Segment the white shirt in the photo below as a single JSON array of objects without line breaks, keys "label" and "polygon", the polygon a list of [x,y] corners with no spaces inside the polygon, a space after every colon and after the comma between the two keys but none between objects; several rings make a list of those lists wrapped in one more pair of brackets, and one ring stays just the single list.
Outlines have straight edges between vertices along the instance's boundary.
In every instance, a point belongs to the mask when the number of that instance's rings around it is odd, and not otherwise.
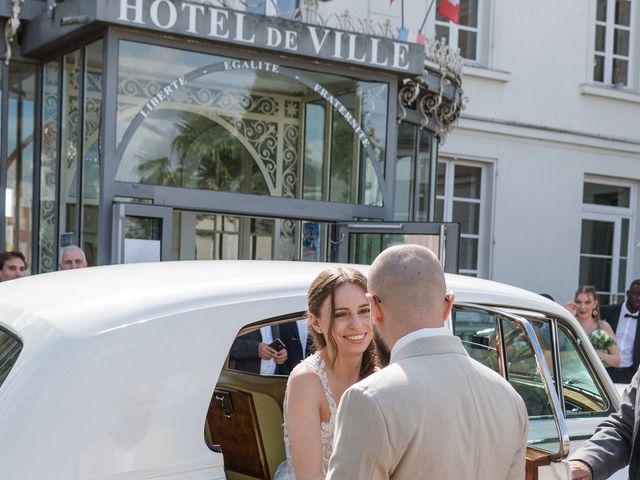
[{"label": "white shirt", "polygon": [[298,329],[302,352],[302,359],[306,358],[306,352],[308,332],[308,319],[303,319],[301,320],[297,320],[297,329]]},{"label": "white shirt", "polygon": [[393,347],[391,351],[391,357],[406,345],[416,339],[429,337],[450,335],[454,334],[447,326],[440,327],[424,328],[412,332],[404,336],[397,340]]},{"label": "white shirt", "polygon": [[[267,360],[263,360],[262,358],[261,362],[260,375],[271,375],[275,373],[276,369],[276,364],[274,359]],[[261,327],[260,331],[262,338],[262,342],[268,344],[272,343],[274,339],[272,333],[271,326],[267,326],[265,327]]]},{"label": "white shirt", "polygon": [[[620,351],[620,368],[631,367],[633,364],[633,352],[638,320],[630,317],[625,317],[626,314],[630,314],[625,302],[621,308],[620,315],[615,333],[616,337],[616,341]],[[638,311],[633,315],[638,315]]]}]

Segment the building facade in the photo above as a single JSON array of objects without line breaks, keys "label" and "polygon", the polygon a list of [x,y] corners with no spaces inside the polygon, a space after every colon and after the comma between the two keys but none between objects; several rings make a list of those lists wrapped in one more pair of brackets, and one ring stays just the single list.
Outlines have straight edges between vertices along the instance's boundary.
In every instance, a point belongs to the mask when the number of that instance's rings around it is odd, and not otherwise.
[{"label": "building facade", "polygon": [[[562,304],[571,299],[579,283],[595,285],[604,303],[621,301],[630,282],[640,276],[640,226],[638,222],[640,167],[640,6],[636,0],[572,0],[564,1],[462,0],[459,26],[431,12],[424,31],[429,36],[443,37],[464,56],[463,83],[468,101],[457,126],[439,150],[436,219],[461,222],[460,271],[513,284],[538,292],[549,293]],[[406,28],[415,29],[429,8],[423,2],[404,2]],[[398,23],[402,21],[399,1],[390,6]]]},{"label": "building facade", "polygon": [[8,250],[22,250],[30,260],[32,274],[56,270],[58,249],[74,243],[84,247],[90,265],[153,260],[225,259],[275,259],[368,261],[388,243],[411,240],[431,246],[442,255],[448,270],[457,270],[459,226],[456,222],[436,222],[436,166],[438,145],[458,117],[462,102],[460,58],[438,42],[430,42],[426,53],[423,45],[398,40],[398,27],[386,22],[356,22],[356,17],[334,15],[318,2],[276,2],[148,0],[13,0],[0,2],[6,32],[2,76],[0,188],[1,244]]},{"label": "building facade", "polygon": [[[9,29],[17,5],[20,22],[11,44],[11,60],[2,67],[2,142],[0,214],[5,214],[0,239],[6,247],[26,250],[35,273],[54,270],[57,248],[70,243],[82,244],[92,265],[150,259],[249,258],[368,261],[383,245],[393,241],[423,241],[440,250],[445,237],[457,241],[450,248],[448,269],[549,293],[562,302],[569,300],[578,284],[595,284],[604,302],[620,301],[629,282],[640,275],[638,208],[640,171],[640,8],[635,0],[570,0],[565,2],[513,0],[461,0],[459,25],[437,15],[439,1],[197,0],[15,1],[0,1],[0,13]],[[405,32],[427,35],[425,62],[417,66],[422,46],[397,40]],[[464,66],[436,40],[443,38],[463,58]]]}]

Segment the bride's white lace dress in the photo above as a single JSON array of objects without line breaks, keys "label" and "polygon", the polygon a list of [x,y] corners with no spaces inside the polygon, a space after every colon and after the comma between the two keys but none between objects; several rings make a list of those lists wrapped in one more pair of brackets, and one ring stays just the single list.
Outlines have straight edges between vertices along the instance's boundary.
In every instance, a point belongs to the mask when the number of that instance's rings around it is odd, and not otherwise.
[{"label": "bride's white lace dress", "polygon": [[[311,367],[318,374],[330,408],[330,416],[329,421],[321,423],[322,459],[322,470],[325,475],[327,473],[329,460],[333,449],[333,444],[335,428],[335,418],[337,411],[337,407],[327,379],[325,363],[319,352],[317,352],[301,362]],[[287,397],[285,393],[284,408],[284,439],[286,454],[286,460],[280,464],[273,479],[275,480],[296,480],[291,461],[290,447],[287,428]]]}]

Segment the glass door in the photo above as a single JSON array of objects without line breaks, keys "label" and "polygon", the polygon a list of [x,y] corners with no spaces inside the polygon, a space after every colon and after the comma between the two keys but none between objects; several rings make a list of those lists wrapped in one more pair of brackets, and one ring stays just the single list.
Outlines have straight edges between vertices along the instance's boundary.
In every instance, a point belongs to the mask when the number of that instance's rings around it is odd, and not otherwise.
[{"label": "glass door", "polygon": [[171,260],[172,207],[138,204],[115,203],[113,209],[113,248],[112,257],[113,263],[134,263]]},{"label": "glass door", "polygon": [[439,258],[446,272],[457,273],[458,264],[460,228],[459,223],[385,222],[352,222],[337,224],[337,236],[334,242],[337,248],[336,261],[344,263],[370,264],[381,251],[392,245],[412,243],[422,245],[432,250]]}]

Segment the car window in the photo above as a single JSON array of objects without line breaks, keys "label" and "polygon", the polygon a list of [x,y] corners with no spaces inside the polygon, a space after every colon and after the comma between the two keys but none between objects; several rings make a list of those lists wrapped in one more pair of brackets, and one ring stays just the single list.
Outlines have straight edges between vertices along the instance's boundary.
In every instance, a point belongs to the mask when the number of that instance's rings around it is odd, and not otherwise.
[{"label": "car window", "polygon": [[[528,443],[549,452],[557,452],[560,444],[557,430],[543,379],[538,370],[534,353],[527,339],[527,334],[519,324],[499,314],[478,308],[456,306],[451,317],[454,334],[460,337],[465,348],[471,357],[504,376],[524,400],[529,418]],[[540,339],[544,340],[545,333],[544,322],[530,320],[546,361],[551,358],[550,342],[545,344]]]},{"label": "car window", "polygon": [[495,315],[492,313],[477,309],[455,307],[451,315],[454,334],[460,338],[465,348],[470,356],[481,363],[499,373],[500,371],[496,346],[496,338]]},{"label": "car window", "polygon": [[502,319],[502,327],[506,361],[507,379],[526,402],[529,417],[543,417],[552,415],[552,410],[544,386],[544,382],[538,370],[534,354],[524,332],[519,325],[506,319]]},{"label": "car window", "polygon": [[567,417],[598,412],[607,412],[609,408],[609,403],[602,387],[597,381],[593,371],[587,367],[588,363],[575,337],[563,326],[558,325],[558,342],[560,357],[562,383],[565,408]]},{"label": "car window", "polygon": [[22,348],[22,343],[14,336],[5,330],[0,328],[0,385],[1,387],[18,358]]},{"label": "car window", "polygon": [[[263,375],[283,375],[288,376],[295,366],[314,351],[313,343],[308,330],[308,322],[305,317],[296,316],[288,318],[284,323],[281,319],[265,323],[260,326],[248,326],[243,328],[234,341],[229,352],[227,364],[229,369]],[[267,345],[275,351],[286,351],[286,360],[282,363],[278,363],[274,360],[266,360],[264,363],[260,357],[260,349]]]}]

